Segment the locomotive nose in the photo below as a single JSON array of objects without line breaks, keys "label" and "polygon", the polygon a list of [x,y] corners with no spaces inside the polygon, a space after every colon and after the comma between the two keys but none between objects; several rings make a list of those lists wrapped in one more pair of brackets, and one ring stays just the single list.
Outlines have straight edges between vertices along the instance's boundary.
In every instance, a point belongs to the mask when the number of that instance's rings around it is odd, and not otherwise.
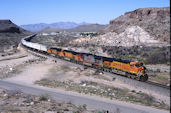
[{"label": "locomotive nose", "polygon": [[144,70],[146,70],[146,68],[147,67],[143,66]]}]

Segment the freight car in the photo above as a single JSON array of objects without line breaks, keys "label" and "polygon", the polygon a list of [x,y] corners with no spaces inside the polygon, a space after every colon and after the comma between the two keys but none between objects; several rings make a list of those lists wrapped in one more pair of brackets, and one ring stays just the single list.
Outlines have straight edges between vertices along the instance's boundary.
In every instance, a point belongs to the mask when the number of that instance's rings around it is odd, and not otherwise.
[{"label": "freight car", "polygon": [[91,67],[101,70],[118,74],[132,78],[142,81],[146,81],[148,80],[148,76],[146,73],[146,68],[144,67],[142,62],[136,62],[127,60],[123,60],[114,58],[111,58],[85,53],[76,52],[68,50],[64,50],[59,48],[48,48],[47,46],[36,43],[29,42],[31,38],[35,36],[35,33],[34,35],[28,36],[22,39],[21,41],[23,45],[32,49],[49,54],[50,54],[59,58],[63,59],[80,64]]},{"label": "freight car", "polygon": [[44,45],[36,43],[29,42],[31,41],[29,40],[37,34],[33,34],[35,35],[28,36],[21,39],[21,41],[22,45],[23,45],[30,48],[31,49],[32,49],[42,52],[47,53],[48,47]]}]

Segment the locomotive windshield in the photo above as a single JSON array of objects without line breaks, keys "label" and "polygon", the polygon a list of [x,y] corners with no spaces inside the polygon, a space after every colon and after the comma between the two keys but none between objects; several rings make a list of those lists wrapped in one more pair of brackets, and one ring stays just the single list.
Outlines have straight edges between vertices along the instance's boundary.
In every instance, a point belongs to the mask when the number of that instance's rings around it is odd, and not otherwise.
[{"label": "locomotive windshield", "polygon": [[134,66],[139,67],[143,66],[143,63],[138,63]]}]

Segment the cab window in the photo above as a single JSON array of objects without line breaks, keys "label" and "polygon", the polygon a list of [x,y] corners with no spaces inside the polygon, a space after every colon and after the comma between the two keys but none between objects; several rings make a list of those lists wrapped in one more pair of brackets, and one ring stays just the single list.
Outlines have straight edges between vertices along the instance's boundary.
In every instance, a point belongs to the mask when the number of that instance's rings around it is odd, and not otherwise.
[{"label": "cab window", "polygon": [[134,65],[137,67],[141,67],[142,66],[138,64]]},{"label": "cab window", "polygon": [[132,67],[135,65],[130,65]]}]

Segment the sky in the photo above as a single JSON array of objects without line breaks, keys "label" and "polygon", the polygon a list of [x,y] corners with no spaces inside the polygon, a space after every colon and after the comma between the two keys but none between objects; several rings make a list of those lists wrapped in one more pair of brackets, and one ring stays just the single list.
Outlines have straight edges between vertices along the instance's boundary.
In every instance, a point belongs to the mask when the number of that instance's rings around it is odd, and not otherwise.
[{"label": "sky", "polygon": [[0,0],[0,19],[9,19],[13,22],[18,25],[31,24],[40,23],[44,23],[65,22],[74,22],[79,23],[84,22],[91,23],[108,24],[110,20],[112,20],[124,14],[125,12],[132,11],[139,8],[160,7],[170,7],[170,0]]}]

